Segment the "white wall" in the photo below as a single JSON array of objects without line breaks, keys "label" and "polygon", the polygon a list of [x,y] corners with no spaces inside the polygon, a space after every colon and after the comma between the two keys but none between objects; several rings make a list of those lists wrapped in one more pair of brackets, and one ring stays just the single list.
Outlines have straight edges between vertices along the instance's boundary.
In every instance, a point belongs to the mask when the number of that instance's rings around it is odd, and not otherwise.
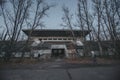
[{"label": "white wall", "polygon": [[43,55],[47,54],[51,54],[51,50],[50,49],[48,50],[33,50],[32,52],[34,55],[34,57],[38,57],[38,54]]}]

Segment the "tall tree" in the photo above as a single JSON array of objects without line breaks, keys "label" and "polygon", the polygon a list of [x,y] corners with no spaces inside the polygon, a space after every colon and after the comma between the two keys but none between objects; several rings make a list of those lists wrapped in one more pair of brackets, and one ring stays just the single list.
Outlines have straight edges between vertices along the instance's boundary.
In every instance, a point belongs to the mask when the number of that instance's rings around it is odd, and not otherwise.
[{"label": "tall tree", "polygon": [[[6,50],[6,56],[8,56],[8,58],[12,55],[11,53],[16,50],[14,49],[16,45],[17,41],[19,41],[19,40],[21,36],[21,30],[27,26],[32,30],[38,28],[40,26],[42,26],[42,20],[47,13],[46,12],[52,7],[43,1],[45,0],[7,0],[9,1],[5,4],[8,4],[8,6],[5,6],[1,5],[1,11],[4,22],[3,27],[5,27],[7,36],[6,39],[7,40],[9,40],[9,44],[7,44],[8,50]],[[22,49],[24,49],[28,43],[29,40],[28,40]]]},{"label": "tall tree", "polygon": [[73,16],[70,12],[69,8],[65,6],[63,6],[62,9],[64,13],[63,18],[62,16],[63,24],[60,24],[63,26],[68,28],[68,30],[69,28],[71,32],[73,37],[73,40],[75,40],[74,32],[73,31],[73,27],[72,18]]},{"label": "tall tree", "polygon": [[61,24],[62,26],[67,27],[70,31],[71,35],[72,33],[73,43],[74,45],[76,45],[71,47],[75,48],[75,54],[72,55],[73,58],[74,56],[73,55],[79,56],[78,49],[77,51],[76,44],[76,39],[73,28],[74,26],[72,20],[73,15],[71,14],[69,8],[64,6],[62,8],[64,14],[62,18],[63,22],[63,24]]},{"label": "tall tree", "polygon": [[7,48],[5,56],[6,60],[7,60],[12,56],[11,52],[12,53],[15,47],[16,43],[16,42],[18,39],[20,35],[20,31],[21,31],[26,17],[27,15],[27,13],[31,5],[31,4],[30,0],[9,0],[9,5],[10,5],[9,7],[1,5],[2,14],[4,22],[4,27],[6,28],[7,34],[7,38],[8,36],[7,40],[9,40],[9,44],[7,44]]},{"label": "tall tree", "polygon": [[30,30],[29,33],[28,38],[26,42],[26,45],[23,47],[29,47],[29,45],[27,44],[29,44],[32,32],[36,29],[43,29],[41,28],[45,27],[44,22],[42,21],[45,16],[47,16],[47,12],[50,8],[56,6],[54,5],[49,5],[43,0],[35,0],[33,3],[37,5],[34,5],[34,8],[31,8],[31,12],[32,16],[28,17],[32,19],[26,19],[27,28]]},{"label": "tall tree", "polygon": [[119,28],[120,24],[120,18],[119,14],[120,10],[120,6],[117,4],[120,4],[119,0],[105,0],[104,3],[104,8],[105,8],[103,16],[104,23],[106,24],[106,27],[109,33],[110,37],[109,37],[111,41],[112,41],[114,46],[113,47],[115,50],[116,55],[118,52],[119,54],[119,50],[118,50],[116,41],[119,40],[120,40],[118,36],[119,36],[118,33],[120,32]]},{"label": "tall tree", "polygon": [[93,9],[94,7],[94,12],[96,16],[97,24],[96,23],[97,27],[97,39],[99,47],[100,54],[102,55],[102,51],[101,38],[100,36],[101,32],[101,18],[103,11],[103,6],[102,8],[103,3],[102,5],[102,0],[92,0],[92,1],[94,5]]},{"label": "tall tree", "polygon": [[[78,19],[80,23],[77,24],[80,24],[79,27],[80,25],[83,30],[84,28],[88,30],[90,31],[92,28],[92,24],[93,20],[90,13],[88,2],[87,0],[78,0]],[[91,34],[87,34],[89,35],[89,39],[92,40],[92,38]],[[85,28],[85,27],[86,27],[87,28]]]}]

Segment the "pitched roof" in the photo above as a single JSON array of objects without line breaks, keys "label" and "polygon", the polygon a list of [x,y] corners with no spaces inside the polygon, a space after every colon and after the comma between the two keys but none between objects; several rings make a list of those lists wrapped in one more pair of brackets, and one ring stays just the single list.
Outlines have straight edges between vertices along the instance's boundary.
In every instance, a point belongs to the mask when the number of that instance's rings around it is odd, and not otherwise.
[{"label": "pitched roof", "polygon": [[[29,35],[31,33],[31,36],[38,37],[73,37],[71,30],[66,29],[68,30],[58,29],[36,29],[31,32],[32,31],[29,29],[24,30],[22,31],[27,35]],[[73,32],[76,38],[77,37],[86,36],[86,35],[90,33],[91,32],[87,30],[81,31],[83,30],[73,30]]]}]

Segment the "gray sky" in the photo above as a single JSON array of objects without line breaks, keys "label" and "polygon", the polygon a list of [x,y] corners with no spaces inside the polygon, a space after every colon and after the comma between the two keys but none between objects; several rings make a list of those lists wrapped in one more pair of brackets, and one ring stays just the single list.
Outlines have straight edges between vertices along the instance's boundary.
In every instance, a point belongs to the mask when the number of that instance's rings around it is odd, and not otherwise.
[{"label": "gray sky", "polygon": [[[62,19],[61,19],[63,15],[62,6],[64,5],[68,7],[69,7],[70,10],[72,14],[75,14],[76,9],[77,5],[77,0],[44,0],[49,4],[55,4],[56,6],[51,8],[48,12],[48,17],[45,17],[43,20],[46,27],[44,28],[50,29],[54,29],[52,28],[57,29],[59,28],[60,30],[62,28],[63,30],[63,27],[59,25],[62,23]],[[0,20],[0,24],[3,24],[4,23],[2,17],[0,16],[1,17]]]},{"label": "gray sky", "polygon": [[52,29],[50,28],[54,29],[53,28],[59,29],[58,28],[60,29],[61,28],[64,28],[59,25],[62,23],[62,19],[61,19],[63,15],[62,8],[63,5],[67,6],[67,8],[68,6],[72,14],[73,13],[74,14],[76,10],[77,4],[77,0],[46,0],[47,2],[51,4],[52,2],[54,4],[55,2],[56,6],[50,9],[50,11],[48,11],[48,17],[45,17],[44,21],[46,26],[46,28],[50,29],[48,28]]},{"label": "gray sky", "polygon": [[[72,15],[73,13],[75,17],[75,15],[77,10],[77,4],[78,0],[45,0],[47,3],[51,5],[51,4],[55,4],[56,6],[51,8],[47,13],[48,13],[48,16],[44,17],[43,22],[44,20],[45,28],[50,29],[64,29],[62,28],[64,27],[59,25],[62,24],[62,20],[61,17],[62,19],[64,12],[63,14],[62,7],[64,5],[70,9]],[[1,16],[0,17],[0,24],[3,24],[4,22]],[[72,20],[75,22],[75,19]]]}]

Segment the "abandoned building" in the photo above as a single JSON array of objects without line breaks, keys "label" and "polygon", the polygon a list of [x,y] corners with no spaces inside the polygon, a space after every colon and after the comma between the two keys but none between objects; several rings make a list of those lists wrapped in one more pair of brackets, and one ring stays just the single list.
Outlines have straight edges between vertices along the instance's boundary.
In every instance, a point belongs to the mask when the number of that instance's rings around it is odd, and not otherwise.
[{"label": "abandoned building", "polygon": [[[37,29],[32,31],[29,29],[25,30],[23,30],[23,31],[29,39],[29,41],[26,45],[27,39],[23,41],[17,41],[13,46],[12,44],[12,49],[10,49],[11,41],[0,41],[0,57],[4,57],[7,52],[9,52],[11,56],[12,57],[19,57],[23,56],[23,52],[24,53],[24,57],[32,57],[37,58],[39,54],[41,58],[49,58],[53,57],[58,58],[69,58],[81,56],[91,56],[91,51],[94,51],[96,55],[114,55],[115,51],[113,42],[111,41],[101,41],[102,52],[104,53],[100,54],[98,43],[97,41],[90,41],[85,39],[90,32],[91,31],[86,30],[82,31],[83,30],[76,30],[70,31],[72,30],[53,29],[43,29],[41,30]],[[117,49],[119,52],[120,45],[119,41],[115,41],[117,42]]]},{"label": "abandoned building", "polygon": [[84,31],[78,30],[72,30],[74,31],[69,30],[53,29],[45,29],[39,30],[37,29],[32,31],[28,29],[27,30],[23,30],[24,33],[28,36],[29,36],[31,43],[32,41],[31,48],[32,46],[31,50],[32,48],[31,52],[35,58],[36,57],[40,54],[41,56],[43,55],[45,57],[62,57],[60,58],[66,57],[68,58],[75,55],[75,50],[77,47],[78,54],[81,56],[85,55],[83,53],[83,46],[84,46],[83,42],[85,38],[90,32],[91,31],[85,30]]}]

